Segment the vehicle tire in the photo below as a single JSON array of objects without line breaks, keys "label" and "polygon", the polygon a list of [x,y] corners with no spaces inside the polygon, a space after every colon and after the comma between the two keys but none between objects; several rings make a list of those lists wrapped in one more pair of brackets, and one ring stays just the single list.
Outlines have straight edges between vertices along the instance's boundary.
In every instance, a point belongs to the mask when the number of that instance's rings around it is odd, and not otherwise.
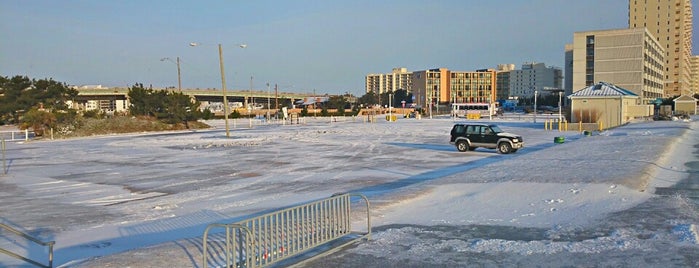
[{"label": "vehicle tire", "polygon": [[512,153],[512,146],[507,142],[502,142],[498,144],[498,152],[502,154],[509,154],[511,151]]},{"label": "vehicle tire", "polygon": [[473,151],[478,147],[472,147],[474,146],[468,148],[469,151]]},{"label": "vehicle tire", "polygon": [[461,141],[457,141],[456,146],[458,151],[463,152],[465,152],[469,150],[469,146],[467,141],[463,140],[459,140]]}]

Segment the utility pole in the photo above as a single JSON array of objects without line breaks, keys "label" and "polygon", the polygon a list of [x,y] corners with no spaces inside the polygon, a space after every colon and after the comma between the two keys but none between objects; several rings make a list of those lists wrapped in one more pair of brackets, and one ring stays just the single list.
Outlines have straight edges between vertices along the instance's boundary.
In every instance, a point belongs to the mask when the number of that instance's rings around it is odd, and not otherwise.
[{"label": "utility pole", "polygon": [[225,123],[226,137],[229,138],[230,136],[230,130],[229,126],[228,117],[229,110],[227,97],[226,90],[226,84],[224,68],[223,55],[222,48],[221,44],[218,45],[219,55],[220,69],[222,85],[222,92],[224,108],[224,119]]},{"label": "utility pole", "polygon": [[178,75],[178,88],[180,93],[182,92],[181,79],[180,62],[180,60],[179,55],[176,59]]}]

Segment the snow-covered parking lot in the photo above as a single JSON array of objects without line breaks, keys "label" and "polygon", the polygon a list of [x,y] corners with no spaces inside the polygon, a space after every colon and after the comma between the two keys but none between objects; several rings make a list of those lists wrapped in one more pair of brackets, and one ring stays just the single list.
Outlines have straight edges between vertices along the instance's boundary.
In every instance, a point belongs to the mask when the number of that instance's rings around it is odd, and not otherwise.
[{"label": "snow-covered parking lot", "polygon": [[[310,118],[300,125],[235,125],[230,138],[225,138],[222,121],[209,121],[217,129],[200,131],[106,136],[50,141],[9,142],[6,153],[7,173],[0,178],[0,220],[43,239],[56,241],[54,266],[62,267],[200,267],[200,236],[208,223],[237,221],[257,212],[328,197],[337,192],[363,193],[372,202],[373,239],[307,265],[314,267],[349,266],[353,267],[498,266],[607,266],[636,267],[699,266],[699,245],[697,241],[698,207],[691,190],[699,184],[699,139],[697,121],[641,121],[586,137],[576,132],[545,131],[543,123],[519,118],[501,118],[490,122],[524,137],[525,147],[514,154],[502,155],[483,149],[460,154],[447,140],[453,119],[400,119],[394,122],[365,123],[361,118],[334,120]],[[41,249],[24,247],[3,234],[0,246],[17,247],[40,260],[46,253]],[[20,262],[0,254],[0,266],[16,266]],[[553,143],[556,136],[565,136],[564,144]]]}]

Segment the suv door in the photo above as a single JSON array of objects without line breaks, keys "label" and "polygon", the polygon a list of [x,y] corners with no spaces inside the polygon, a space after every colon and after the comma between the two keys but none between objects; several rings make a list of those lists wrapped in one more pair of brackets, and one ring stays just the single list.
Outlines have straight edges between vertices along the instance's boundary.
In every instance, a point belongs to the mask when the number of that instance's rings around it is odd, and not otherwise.
[{"label": "suv door", "polygon": [[472,146],[478,146],[473,144],[476,144],[481,143],[482,138],[480,134],[480,126],[474,125],[468,125],[466,128],[466,136],[470,141],[472,144]]},{"label": "suv door", "polygon": [[482,142],[485,143],[489,144],[491,146],[496,146],[499,138],[495,132],[489,127],[491,126],[482,126],[481,129],[481,134]]}]

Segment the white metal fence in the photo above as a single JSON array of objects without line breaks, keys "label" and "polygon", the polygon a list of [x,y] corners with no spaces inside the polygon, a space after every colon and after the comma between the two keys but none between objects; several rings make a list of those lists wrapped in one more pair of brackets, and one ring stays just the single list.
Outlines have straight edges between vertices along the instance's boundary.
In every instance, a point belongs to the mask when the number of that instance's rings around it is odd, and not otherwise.
[{"label": "white metal fence", "polygon": [[[203,267],[210,265],[221,266],[224,262],[226,267],[264,267],[274,264],[335,240],[355,234],[360,235],[351,239],[343,245],[365,238],[369,239],[371,234],[371,226],[369,210],[369,201],[365,196],[357,194],[338,194],[329,198],[273,212],[235,223],[225,224],[212,224],[207,227],[203,236]],[[351,232],[351,196],[359,197],[366,202],[367,233]],[[209,231],[214,228],[225,228],[225,238],[216,240],[209,238]]]},{"label": "white metal fence", "polygon": [[34,136],[34,133],[29,131],[30,130],[26,129],[24,130],[12,130],[0,131],[0,139],[3,139],[7,141],[18,141],[23,140],[28,142],[29,138]]}]

